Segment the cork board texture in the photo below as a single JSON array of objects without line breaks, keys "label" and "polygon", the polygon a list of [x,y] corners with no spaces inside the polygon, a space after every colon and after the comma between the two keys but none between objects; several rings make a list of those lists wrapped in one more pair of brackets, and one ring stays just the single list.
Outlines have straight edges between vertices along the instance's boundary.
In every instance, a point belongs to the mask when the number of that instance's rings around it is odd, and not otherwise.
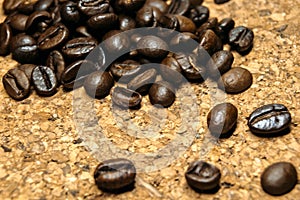
[{"label": "cork board texture", "polygon": [[[272,197],[263,191],[260,184],[260,175],[267,166],[277,161],[291,161],[300,175],[300,104],[299,100],[300,92],[300,4],[299,0],[275,1],[261,0],[252,1],[242,0],[234,0],[222,5],[215,5],[212,0],[207,0],[203,3],[210,8],[210,16],[219,18],[232,17],[238,25],[243,25],[252,29],[255,35],[253,50],[245,56],[234,53],[235,59],[233,65],[247,68],[253,75],[253,83],[250,89],[240,94],[226,96],[226,101],[230,102],[238,108],[238,122],[236,130],[230,138],[217,140],[210,136],[206,124],[206,116],[214,103],[207,84],[191,84],[196,96],[196,106],[189,96],[179,96],[174,105],[166,110],[152,108],[147,98],[143,99],[142,109],[123,113],[124,111],[111,112],[111,97],[93,102],[96,115],[84,117],[84,112],[74,115],[74,92],[63,92],[61,88],[53,97],[41,98],[34,92],[26,99],[20,102],[12,100],[6,93],[2,84],[3,75],[18,64],[9,56],[0,57],[0,146],[0,199],[30,199],[34,200],[75,199],[229,199],[300,199],[300,187],[299,183],[289,194],[278,197]],[[142,154],[154,152],[171,143],[177,133],[187,132],[187,126],[177,126],[185,120],[195,128],[197,133],[190,144],[184,133],[180,139],[187,145],[182,154],[172,157],[178,150],[174,145],[169,148],[170,157],[159,160],[161,168],[138,173],[135,188],[131,191],[117,195],[102,192],[94,185],[93,172],[103,154],[108,152],[107,147],[81,139],[94,134],[93,126],[84,130],[76,127],[75,120],[81,117],[100,124],[104,134],[111,143],[121,149]],[[291,130],[289,134],[273,138],[260,138],[251,133],[247,125],[247,118],[253,110],[268,103],[282,103],[288,108],[292,116]],[[222,174],[219,192],[213,194],[197,193],[188,187],[184,174],[190,162],[200,158],[219,167]],[[129,120],[141,130],[129,135],[123,132],[121,127],[129,129],[125,120]],[[79,99],[85,94],[81,88],[75,92]],[[76,105],[82,109],[89,108],[89,103]],[[0,21],[4,20],[5,16],[1,8]],[[199,112],[192,112],[193,105],[198,107]],[[155,132],[149,140],[145,135]],[[89,143],[89,150],[84,146]],[[184,108],[185,114],[180,113]],[[184,103],[185,107],[179,108]],[[0,0],[1,6],[4,0]]]}]

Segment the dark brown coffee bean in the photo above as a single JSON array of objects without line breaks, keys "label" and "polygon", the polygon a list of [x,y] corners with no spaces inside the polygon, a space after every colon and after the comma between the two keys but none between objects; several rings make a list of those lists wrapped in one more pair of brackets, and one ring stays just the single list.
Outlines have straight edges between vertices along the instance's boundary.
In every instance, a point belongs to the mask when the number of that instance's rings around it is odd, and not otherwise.
[{"label": "dark brown coffee bean", "polygon": [[76,33],[78,33],[78,37],[92,37],[92,34],[91,34],[86,26],[80,26],[76,28]]},{"label": "dark brown coffee bean", "polygon": [[234,49],[240,53],[246,52],[251,49],[253,45],[254,35],[253,31],[246,27],[242,26],[237,26],[239,27],[236,27],[229,32],[229,43]]},{"label": "dark brown coffee bean", "polygon": [[162,18],[163,14],[158,8],[147,6],[145,6],[139,10],[136,15],[136,21],[138,26],[141,27],[157,27],[159,24],[160,19]]},{"label": "dark brown coffee bean", "polygon": [[56,24],[62,22],[62,18],[60,12],[60,10],[61,6],[58,6],[56,7],[52,10],[51,10],[50,14],[52,18],[53,21],[52,24]]},{"label": "dark brown coffee bean", "polygon": [[120,30],[124,31],[134,29],[136,27],[136,23],[135,19],[129,16],[125,15],[119,15]]},{"label": "dark brown coffee bean", "polygon": [[280,104],[268,104],[256,109],[256,110],[252,112],[248,120],[248,125],[251,131],[252,132],[258,134],[267,136],[271,136],[281,132],[288,128],[289,128],[291,121],[291,115],[287,108],[284,105]]},{"label": "dark brown coffee bean", "polygon": [[218,84],[221,89],[224,85],[225,92],[235,94],[240,93],[248,89],[252,84],[252,75],[247,69],[240,67],[235,67],[231,69],[224,74],[223,74],[218,83]]},{"label": "dark brown coffee bean", "polygon": [[77,6],[78,4],[78,9],[84,14],[88,16],[93,16],[93,15],[106,13],[108,10],[110,5],[108,0],[79,0]]},{"label": "dark brown coffee bean", "polygon": [[154,7],[160,10],[162,14],[163,13],[167,13],[168,11],[168,6],[165,1],[161,0],[146,0],[145,4],[143,5],[145,6]]},{"label": "dark brown coffee bean", "polygon": [[120,82],[125,83],[126,83],[135,77],[139,74],[144,71],[144,69],[139,62],[137,62],[133,60],[126,60],[126,61],[119,63],[117,62],[112,64],[110,68],[110,70],[115,79]]},{"label": "dark brown coffee bean", "polygon": [[151,58],[155,58],[157,59],[166,57],[168,53],[168,46],[166,42],[160,38],[159,37],[148,35],[150,36],[145,36],[141,38],[137,44],[137,49],[139,53],[147,57]]},{"label": "dark brown coffee bean", "polygon": [[214,3],[218,4],[222,4],[230,1],[231,0],[214,0]]},{"label": "dark brown coffee bean", "polygon": [[[108,53],[120,53],[120,54],[129,52],[129,48],[131,44],[130,45],[130,40],[127,34],[126,33],[122,33],[122,31],[118,30],[113,30],[104,35],[103,39],[104,41],[105,39],[104,44]],[[108,37],[107,34],[113,34],[111,37],[107,38]]]},{"label": "dark brown coffee bean", "polygon": [[297,175],[297,171],[293,164],[292,164],[288,162],[277,162],[267,167],[264,171],[261,176],[261,185],[264,191],[271,195],[281,195],[285,194],[289,192],[294,188],[297,183],[298,179]]},{"label": "dark brown coffee bean", "polygon": [[235,25],[235,21],[231,18],[225,18],[221,20],[218,25],[218,30],[217,35],[221,38],[223,43],[228,43],[229,39],[229,34],[230,30],[232,30],[233,29]]},{"label": "dark brown coffee bean", "polygon": [[152,85],[149,91],[149,98],[152,105],[156,105],[160,106],[167,107],[171,106],[175,100],[176,96],[175,95],[175,91],[171,84],[165,81],[160,81],[153,84]]},{"label": "dark brown coffee bean", "polygon": [[168,15],[165,15],[159,18],[159,22],[158,20],[159,26],[160,26],[167,29],[172,29],[178,31],[179,31],[180,27],[178,19],[175,15],[166,14]]},{"label": "dark brown coffee bean", "polygon": [[93,16],[89,19],[88,18],[87,24],[90,28],[95,29],[99,29],[107,31],[108,30],[113,29],[113,28],[118,26],[119,22],[118,16],[116,14],[112,13],[106,13],[102,14],[98,14]]},{"label": "dark brown coffee bean", "polygon": [[214,189],[218,187],[220,182],[221,174],[220,170],[215,166],[204,161],[193,161],[189,166],[185,174],[185,177],[188,184],[191,188],[196,189],[202,191],[210,190]]},{"label": "dark brown coffee bean", "polygon": [[37,66],[33,69],[32,76],[32,82],[35,89],[37,93],[38,94],[42,96],[50,96],[56,93],[57,91],[57,81],[56,76],[52,69],[46,66]]},{"label": "dark brown coffee bean", "polygon": [[68,27],[76,25],[80,23],[82,17],[76,3],[72,1],[68,1],[63,4],[62,4],[60,9],[60,13],[62,20]]},{"label": "dark brown coffee bean", "polygon": [[26,0],[25,0],[20,4],[19,4],[17,8],[18,12],[26,15],[30,15],[33,11],[34,13],[34,6],[35,2],[34,1],[30,1],[30,2]]},{"label": "dark brown coffee bean", "polygon": [[237,109],[233,104],[229,103],[222,103],[213,107],[210,111],[207,116],[207,124],[210,131],[212,135],[219,137],[225,136],[227,134],[234,129],[237,123],[238,113]]},{"label": "dark brown coffee bean", "polygon": [[85,58],[88,54],[92,52],[92,51],[98,44],[97,40],[93,38],[87,37],[77,37],[79,38],[75,38],[69,41],[63,46],[62,51],[64,55],[68,58],[73,60],[76,59]]},{"label": "dark brown coffee bean", "polygon": [[138,93],[132,90],[127,89],[122,87],[115,87],[113,90],[111,98],[112,98],[113,103],[122,108],[128,109],[129,108],[134,108],[139,107],[142,100],[142,96]]},{"label": "dark brown coffee bean", "polygon": [[5,14],[9,14],[15,11],[17,11],[18,6],[22,4],[22,3],[26,1],[24,0],[4,0],[3,4],[3,8],[5,12]]},{"label": "dark brown coffee bean", "polygon": [[37,11],[48,11],[53,4],[54,4],[54,0],[38,0],[34,5],[34,10]]},{"label": "dark brown coffee bean", "polygon": [[192,20],[184,16],[179,15],[175,15],[176,19],[177,17],[179,28],[178,30],[181,32],[189,32],[194,33],[196,30],[196,26]]},{"label": "dark brown coffee bean", "polygon": [[202,47],[209,55],[213,55],[214,53],[223,49],[223,45],[221,40],[212,30],[208,29],[204,31],[203,32],[199,37],[199,46],[202,51]]},{"label": "dark brown coffee bean", "polygon": [[55,72],[58,83],[59,85],[61,82],[62,74],[64,73],[65,67],[65,63],[64,59],[62,55],[59,51],[55,50],[51,52],[50,53],[47,59],[46,63],[48,67],[49,67]]},{"label": "dark brown coffee bean", "polygon": [[30,83],[32,82],[31,79],[31,77],[33,69],[37,66],[33,64],[22,64],[24,65],[19,65],[18,68],[19,69],[23,71],[27,77]]},{"label": "dark brown coffee bean", "polygon": [[198,27],[208,20],[209,16],[210,13],[208,8],[204,6],[201,6],[200,4],[198,5],[194,8],[191,9],[188,16],[195,24]]},{"label": "dark brown coffee bean", "polygon": [[173,56],[174,55],[169,55],[162,61],[162,65],[160,69],[160,72],[164,80],[168,81],[170,83],[175,86],[179,86],[182,82],[183,80],[183,76],[181,75],[182,71],[182,69],[180,65],[177,61]]},{"label": "dark brown coffee bean", "polygon": [[10,52],[10,42],[12,38],[12,33],[11,29],[9,25],[5,23],[1,23],[0,26],[0,54],[1,56],[5,56],[9,54]]},{"label": "dark brown coffee bean", "polygon": [[178,52],[182,52],[182,53],[193,50],[198,46],[198,38],[195,34],[188,32],[177,33],[171,40],[170,43],[172,51]]},{"label": "dark brown coffee bean", "polygon": [[26,24],[28,17],[27,15],[16,13],[18,14],[12,14],[12,15],[7,17],[5,21],[8,23],[9,23],[10,27],[15,30],[18,31],[24,32],[25,30]]},{"label": "dark brown coffee bean", "polygon": [[49,24],[52,22],[52,18],[49,12],[45,11],[36,11],[29,15],[29,16],[26,22],[26,24],[25,28],[27,33],[31,35],[35,34],[33,33],[38,33],[38,34],[43,32],[47,29]]},{"label": "dark brown coffee bean", "polygon": [[219,51],[216,51],[218,52],[214,53],[211,59],[211,63],[210,61],[208,65],[209,76],[213,78],[220,78],[220,76],[231,69],[232,64],[234,60],[233,54],[229,51],[223,50]]},{"label": "dark brown coffee bean", "polygon": [[101,99],[109,95],[111,89],[114,85],[114,80],[110,73],[105,71],[104,72],[100,71],[96,71],[89,75],[87,77],[84,82],[84,87],[86,92],[90,97],[94,98]]},{"label": "dark brown coffee bean", "polygon": [[147,94],[151,86],[154,82],[156,78],[157,74],[157,73],[155,69],[149,69],[144,72],[140,74],[134,78],[128,83],[127,88],[138,92],[139,93],[143,95]]},{"label": "dark brown coffee bean", "polygon": [[131,13],[137,11],[141,8],[142,8],[146,0],[115,0],[114,8],[115,8],[117,12],[123,12]]},{"label": "dark brown coffee bean", "polygon": [[27,77],[25,73],[21,70],[16,68],[10,70],[4,75],[2,79],[3,85],[7,94],[12,98],[16,100],[22,100],[28,97],[30,93],[30,82]]},{"label": "dark brown coffee bean", "polygon": [[59,46],[64,44],[67,40],[69,36],[69,31],[67,28],[67,27],[60,23],[59,23],[52,26],[50,27],[41,34],[37,41],[39,49],[44,51],[45,50],[50,50],[55,48]]},{"label": "dark brown coffee bean", "polygon": [[134,183],[136,174],[136,170],[134,164],[130,161],[126,159],[119,158],[117,159],[112,159],[104,161],[97,166],[94,173],[94,178],[97,185],[99,189],[107,190],[110,191],[114,191],[119,190]]},{"label": "dark brown coffee bean", "polygon": [[169,7],[168,13],[173,14],[184,15],[189,9],[190,5],[190,1],[188,0],[171,0],[171,3]]},{"label": "dark brown coffee bean", "polygon": [[213,32],[217,32],[218,28],[218,19],[215,17],[209,19],[199,27],[198,28],[196,31],[196,32],[199,36],[203,34],[203,32],[209,29],[215,31]]}]

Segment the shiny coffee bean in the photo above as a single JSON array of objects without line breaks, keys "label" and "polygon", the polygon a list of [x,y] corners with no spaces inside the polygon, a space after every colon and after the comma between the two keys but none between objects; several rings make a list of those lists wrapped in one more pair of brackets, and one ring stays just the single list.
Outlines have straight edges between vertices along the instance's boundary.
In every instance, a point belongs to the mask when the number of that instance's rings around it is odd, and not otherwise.
[{"label": "shiny coffee bean", "polygon": [[91,34],[86,26],[80,26],[76,28],[76,32],[78,35],[78,37],[92,37],[92,34]]},{"label": "shiny coffee bean", "polygon": [[123,12],[131,13],[137,11],[141,8],[142,8],[146,0],[115,0],[114,7],[117,12]]},{"label": "shiny coffee bean", "polygon": [[214,53],[223,49],[223,45],[221,40],[212,30],[208,29],[204,31],[203,32],[199,37],[199,46],[203,48],[209,55],[213,55]]},{"label": "shiny coffee bean", "polygon": [[158,21],[159,25],[160,26],[167,29],[171,29],[174,30],[179,31],[180,27],[178,19],[175,15],[166,14],[168,15],[165,15],[161,17],[160,17]]},{"label": "shiny coffee bean", "polygon": [[78,9],[84,14],[88,16],[92,16],[98,14],[102,14],[108,12],[109,8],[109,1],[107,0],[79,0],[77,4],[78,5]]},{"label": "shiny coffee bean", "polygon": [[218,82],[219,87],[222,88],[224,87],[226,93],[230,93],[235,94],[240,93],[248,89],[252,84],[252,79],[253,81],[252,75],[247,69],[240,67],[234,67],[221,76],[220,80]]},{"label": "shiny coffee bean", "polygon": [[163,79],[167,81],[172,84],[172,85],[177,87],[183,82],[183,78],[184,78],[181,73],[182,73],[182,69],[180,65],[177,61],[173,56],[174,55],[168,55],[161,63],[162,65],[160,69],[160,74],[162,75]]},{"label": "shiny coffee bean", "polygon": [[114,85],[114,80],[110,73],[105,71],[104,72],[100,71],[96,71],[87,76],[87,77],[84,82],[84,87],[86,92],[90,97],[94,98],[101,99],[109,95],[111,89]]},{"label": "shiny coffee bean", "polygon": [[210,61],[208,65],[209,76],[213,78],[218,78],[223,74],[231,69],[232,64],[234,60],[233,54],[229,51],[223,50],[219,51],[216,51],[218,52],[214,53],[211,59],[211,63]]},{"label": "shiny coffee bean", "polygon": [[46,66],[37,66],[33,69],[32,74],[32,82],[36,92],[40,95],[43,96],[50,96],[56,93],[57,91],[57,87],[58,83],[54,71],[50,68]]},{"label": "shiny coffee bean", "polygon": [[132,90],[127,89],[122,87],[115,87],[113,90],[111,97],[113,103],[122,108],[128,109],[129,108],[134,108],[139,107],[142,100],[142,96],[138,93]]},{"label": "shiny coffee bean", "polygon": [[31,35],[35,34],[33,33],[39,34],[43,32],[47,29],[49,24],[52,22],[52,18],[49,12],[45,11],[36,11],[29,15],[29,16],[26,22],[26,24],[25,28],[27,33]]},{"label": "shiny coffee bean", "polygon": [[94,177],[96,184],[97,185],[99,189],[110,191],[114,191],[118,190],[135,183],[136,169],[133,163],[130,161],[126,159],[119,158],[117,159],[112,159],[104,161],[97,166],[94,172]]},{"label": "shiny coffee bean", "polygon": [[136,27],[136,23],[135,19],[129,16],[125,15],[119,15],[119,18],[120,30],[124,31],[134,29]]},{"label": "shiny coffee bean", "polygon": [[191,188],[202,191],[210,190],[214,189],[218,187],[220,182],[221,174],[220,170],[215,166],[204,161],[195,161],[190,164],[185,174],[185,177],[188,184]]},{"label": "shiny coffee bean", "polygon": [[247,51],[251,49],[253,45],[254,35],[253,31],[246,27],[242,26],[237,26],[239,27],[236,27],[229,32],[229,43],[237,52],[242,53]]},{"label": "shiny coffee bean", "polygon": [[131,44],[130,45],[130,40],[127,34],[126,33],[122,33],[122,31],[118,30],[114,30],[107,33],[107,34],[111,32],[112,32],[113,35],[110,37],[106,39],[107,36],[104,35],[103,40],[105,40],[104,44],[108,53],[127,53]]},{"label": "shiny coffee bean", "polygon": [[275,134],[285,130],[285,129],[289,128],[291,121],[291,115],[287,108],[283,105],[281,104],[268,104],[256,109],[257,110],[253,111],[249,117],[248,121],[248,125],[251,131],[251,132],[267,136],[271,136]]},{"label": "shiny coffee bean", "polygon": [[163,13],[157,8],[148,6],[144,6],[137,12],[136,17],[136,21],[138,26],[141,27],[157,27],[159,24],[160,19],[163,17]]},{"label": "shiny coffee bean", "polygon": [[103,14],[98,14],[93,16],[89,19],[87,21],[87,25],[92,29],[99,29],[104,30],[106,31],[114,28],[118,26],[119,24],[119,20],[118,15],[117,15],[113,13],[105,13]]},{"label": "shiny coffee bean", "polygon": [[115,79],[120,82],[125,83],[126,83],[135,77],[139,74],[144,71],[144,69],[139,62],[132,60],[127,60],[125,61],[120,63],[118,62],[112,64],[110,68],[110,70]]},{"label": "shiny coffee bean", "polygon": [[34,13],[34,6],[35,2],[33,1],[30,2],[25,0],[26,1],[24,1],[20,4],[19,4],[17,8],[18,12],[23,14],[28,15],[32,13],[33,11]]},{"label": "shiny coffee bean", "polygon": [[261,185],[264,191],[271,195],[276,195],[276,196],[285,194],[289,192],[294,188],[297,183],[297,171],[294,165],[288,162],[277,162],[267,167],[264,171],[261,176]]},{"label": "shiny coffee bean", "polygon": [[28,35],[22,34],[22,33],[15,36],[11,39],[10,45],[10,49],[12,53],[12,58],[20,63],[35,63],[39,62],[39,53],[38,46],[35,40],[35,39]]},{"label": "shiny coffee bean", "polygon": [[54,4],[54,0],[38,0],[34,5],[34,10],[37,11],[48,11],[53,4]]},{"label": "shiny coffee bean", "polygon": [[62,22],[62,16],[61,18],[60,8],[62,7],[58,6],[56,7],[52,10],[51,10],[50,14],[53,20],[52,24],[54,25],[55,24]]},{"label": "shiny coffee bean", "polygon": [[23,71],[27,77],[30,83],[32,82],[31,79],[31,77],[33,69],[37,66],[33,64],[22,64],[24,65],[19,65],[17,68]]},{"label": "shiny coffee bean", "polygon": [[63,56],[59,51],[55,50],[51,52],[50,52],[47,59],[46,64],[49,67],[55,72],[58,83],[59,85],[61,82],[62,74],[64,73],[65,67],[65,62]]},{"label": "shiny coffee bean", "polygon": [[149,69],[144,72],[138,75],[134,78],[127,84],[127,88],[135,91],[143,95],[147,94],[151,86],[154,82],[156,78],[157,74],[156,70],[154,69]]},{"label": "shiny coffee bean", "polygon": [[215,31],[213,32],[218,32],[218,19],[215,17],[209,19],[208,20],[199,27],[198,27],[196,31],[199,36],[202,35],[203,32],[209,29]]},{"label": "shiny coffee bean", "polygon": [[23,14],[18,13],[16,14],[12,14],[12,15],[7,17],[5,21],[9,24],[12,29],[20,32],[24,32],[26,27],[26,23],[28,19],[28,16]]},{"label": "shiny coffee bean", "polygon": [[63,85],[64,89],[69,90],[75,89],[82,86],[85,79],[88,75],[97,70],[96,66],[92,62],[85,60],[80,60],[72,63],[65,69],[61,76],[61,81]]},{"label": "shiny coffee bean", "polygon": [[69,36],[69,31],[67,28],[67,27],[60,23],[59,23],[52,26],[50,27],[41,34],[37,41],[39,49],[43,51],[46,50],[50,50],[55,48],[59,46],[64,44],[67,40]]},{"label": "shiny coffee bean", "polygon": [[179,52],[186,52],[194,50],[198,45],[198,38],[195,34],[188,32],[177,33],[170,41],[170,44],[172,51]]},{"label": "shiny coffee bean", "polygon": [[197,7],[191,9],[188,16],[195,24],[198,27],[208,20],[209,16],[210,13],[208,8],[205,6],[197,5],[199,6],[195,6]]},{"label": "shiny coffee bean", "polygon": [[218,30],[217,35],[221,38],[223,43],[228,43],[229,38],[229,34],[230,30],[232,30],[233,29],[235,25],[235,21],[231,18],[225,18],[221,20],[218,24]]},{"label": "shiny coffee bean", "polygon": [[76,59],[85,58],[88,54],[92,52],[92,51],[98,44],[97,40],[93,38],[87,37],[79,37],[68,41],[63,47],[62,49],[62,53],[68,58],[72,60]]},{"label": "shiny coffee bean", "polygon": [[165,107],[168,107],[172,105],[175,100],[176,96],[175,95],[175,91],[171,84],[165,81],[160,81],[153,84],[152,85],[149,91],[149,98],[152,105],[157,105]]},{"label": "shiny coffee bean", "polygon": [[9,70],[3,77],[2,80],[4,88],[7,94],[12,98],[16,100],[22,100],[28,97],[30,93],[30,82],[28,78],[25,73],[21,70],[17,68]]},{"label": "shiny coffee bean", "polygon": [[168,6],[165,1],[161,0],[146,0],[145,4],[143,5],[145,6],[154,7],[160,10],[162,14],[163,13],[167,13],[168,11]]},{"label": "shiny coffee bean", "polygon": [[147,57],[151,58],[160,59],[166,57],[168,53],[168,46],[166,42],[165,41],[158,37],[149,35],[150,36],[145,36],[141,38],[137,44],[137,49],[140,54]]},{"label": "shiny coffee bean", "polygon": [[213,107],[210,111],[207,116],[207,124],[210,131],[212,135],[219,137],[220,137],[224,136],[235,128],[236,124],[237,124],[238,112],[237,108],[232,104],[230,103],[222,103]]},{"label": "shiny coffee bean", "polygon": [[5,14],[9,14],[15,11],[17,11],[18,6],[22,4],[22,3],[26,1],[24,0],[4,0],[3,4],[3,8],[5,12]]},{"label": "shiny coffee bean", "polygon": [[183,15],[189,10],[190,5],[190,1],[188,0],[171,0],[171,3],[168,10],[168,13],[172,14]]},{"label": "shiny coffee bean", "polygon": [[5,23],[1,23],[0,26],[0,54],[1,56],[5,56],[9,54],[10,52],[10,42],[12,38],[12,31],[9,25]]},{"label": "shiny coffee bean", "polygon": [[214,0],[214,3],[218,4],[222,4],[230,1],[231,0]]},{"label": "shiny coffee bean", "polygon": [[76,3],[72,1],[68,1],[63,4],[62,4],[60,9],[60,13],[62,20],[68,27],[76,25],[80,23],[82,17]]},{"label": "shiny coffee bean", "polygon": [[184,16],[179,15],[175,15],[176,19],[177,17],[179,28],[178,30],[181,32],[189,32],[194,33],[196,30],[196,26],[192,20]]}]

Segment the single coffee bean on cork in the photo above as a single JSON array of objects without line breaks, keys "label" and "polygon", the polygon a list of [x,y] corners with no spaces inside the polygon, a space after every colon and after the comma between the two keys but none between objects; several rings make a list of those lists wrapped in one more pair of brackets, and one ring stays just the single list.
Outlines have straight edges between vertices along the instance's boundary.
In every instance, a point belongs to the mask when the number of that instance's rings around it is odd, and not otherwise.
[{"label": "single coffee bean on cork", "polygon": [[33,69],[32,74],[32,82],[35,89],[37,93],[38,94],[42,96],[50,96],[56,93],[57,91],[57,86],[58,84],[56,76],[54,72],[50,67],[44,66],[37,66]]},{"label": "single coffee bean on cork", "polygon": [[111,97],[113,102],[113,103],[122,108],[126,109],[130,108],[134,108],[139,107],[142,100],[142,96],[138,93],[132,90],[129,90],[129,89],[117,86],[113,89]]},{"label": "single coffee bean on cork", "polygon": [[175,100],[176,97],[174,87],[173,89],[172,85],[165,81],[158,81],[152,85],[149,91],[149,98],[152,105],[159,105],[163,107],[168,107],[172,105]]}]

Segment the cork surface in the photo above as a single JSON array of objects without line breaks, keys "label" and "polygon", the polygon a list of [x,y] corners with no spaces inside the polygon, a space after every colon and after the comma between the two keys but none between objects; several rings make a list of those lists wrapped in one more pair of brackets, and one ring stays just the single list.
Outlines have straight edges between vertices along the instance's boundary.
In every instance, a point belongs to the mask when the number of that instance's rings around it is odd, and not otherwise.
[{"label": "cork surface", "polygon": [[[275,1],[259,0],[254,1],[234,0],[222,5],[215,5],[212,0],[206,0],[204,4],[210,8],[210,16],[219,18],[232,17],[238,25],[243,25],[253,29],[255,36],[254,46],[251,53],[243,57],[235,53],[234,67],[240,66],[246,68],[252,72],[254,80],[252,87],[242,94],[222,96],[227,101],[233,103],[238,109],[239,113],[237,128],[230,138],[218,140],[211,137],[206,127],[206,116],[212,106],[217,103],[213,95],[215,91],[209,83],[201,84],[192,84],[193,95],[179,95],[174,105],[167,110],[153,108],[145,97],[141,110],[127,112],[112,108],[110,97],[100,100],[87,102],[82,89],[72,92],[66,93],[61,90],[52,97],[44,98],[37,96],[34,91],[26,100],[19,102],[11,100],[0,83],[0,199],[52,199],[204,199],[299,199],[300,189],[299,183],[289,194],[278,197],[273,197],[265,193],[260,186],[260,175],[267,166],[277,161],[290,161],[295,165],[300,176],[300,105],[299,99],[300,91],[300,18],[300,0]],[[94,184],[93,173],[96,166],[103,157],[115,157],[120,154],[108,155],[109,147],[100,144],[104,141],[98,135],[96,123],[110,145],[135,155],[143,155],[156,152],[167,146],[167,152],[151,166],[148,162],[137,163],[140,167],[135,186],[132,191],[116,195],[102,192]],[[254,109],[267,103],[282,103],[290,110],[292,117],[291,132],[286,135],[274,138],[260,138],[252,134],[247,127],[247,118]],[[222,177],[219,191],[213,194],[199,194],[190,189],[185,181],[184,174],[189,164],[196,159],[201,159],[216,165],[221,169]],[[1,82],[3,74],[18,64],[8,56],[0,58],[0,72]],[[177,154],[181,149],[171,143],[177,139],[181,140],[182,154]],[[84,114],[92,105],[96,113]],[[196,131],[191,142],[189,131]],[[130,124],[134,124],[138,129],[130,128]],[[5,18],[1,10],[1,22]],[[89,121],[93,125],[86,125]],[[79,112],[75,112],[78,107]]]}]

